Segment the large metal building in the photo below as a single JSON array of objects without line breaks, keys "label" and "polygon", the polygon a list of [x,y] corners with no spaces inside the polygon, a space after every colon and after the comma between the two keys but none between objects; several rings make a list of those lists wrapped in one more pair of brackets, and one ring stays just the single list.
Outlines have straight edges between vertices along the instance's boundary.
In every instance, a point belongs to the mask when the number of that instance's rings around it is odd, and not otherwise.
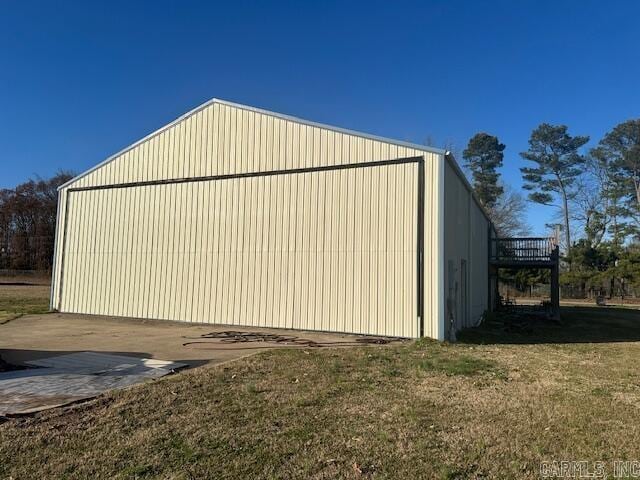
[{"label": "large metal building", "polygon": [[245,326],[286,328],[389,336],[447,338],[451,332],[476,322],[489,306],[488,269],[488,242],[493,229],[454,158],[444,150],[363,134],[229,102],[213,99],[114,155],[60,187],[51,301],[51,308],[60,312],[173,320]]}]

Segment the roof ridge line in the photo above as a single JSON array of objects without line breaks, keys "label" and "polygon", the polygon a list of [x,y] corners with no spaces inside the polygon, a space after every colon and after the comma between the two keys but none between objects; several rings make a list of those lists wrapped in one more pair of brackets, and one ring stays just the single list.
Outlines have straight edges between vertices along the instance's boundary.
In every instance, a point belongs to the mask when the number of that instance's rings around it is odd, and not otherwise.
[{"label": "roof ridge line", "polygon": [[447,151],[439,148],[421,145],[344,128],[312,121],[289,115],[276,112],[213,97],[207,101],[186,112],[167,124],[155,130],[138,140],[113,154],[97,164],[81,173],[59,186],[58,190],[65,188],[81,179],[115,159],[130,150],[156,136],[180,122],[216,103],[223,105],[246,110],[301,124],[377,141],[393,144],[440,155],[446,155]]}]

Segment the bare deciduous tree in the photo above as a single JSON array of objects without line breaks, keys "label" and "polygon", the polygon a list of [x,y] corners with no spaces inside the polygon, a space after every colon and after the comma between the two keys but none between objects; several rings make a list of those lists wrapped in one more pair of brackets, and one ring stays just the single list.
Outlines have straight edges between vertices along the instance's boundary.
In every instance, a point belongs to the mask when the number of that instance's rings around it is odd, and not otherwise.
[{"label": "bare deciduous tree", "polygon": [[19,185],[12,189],[0,189],[0,268],[8,269],[33,270],[50,270],[52,261],[57,205],[57,187],[73,177],[73,173],[61,171],[50,179],[33,179]]},{"label": "bare deciduous tree", "polygon": [[495,204],[488,210],[499,236],[505,237],[526,236],[530,234],[531,228],[526,221],[527,203],[524,197],[517,191],[508,185],[502,184],[503,193],[498,198]]}]

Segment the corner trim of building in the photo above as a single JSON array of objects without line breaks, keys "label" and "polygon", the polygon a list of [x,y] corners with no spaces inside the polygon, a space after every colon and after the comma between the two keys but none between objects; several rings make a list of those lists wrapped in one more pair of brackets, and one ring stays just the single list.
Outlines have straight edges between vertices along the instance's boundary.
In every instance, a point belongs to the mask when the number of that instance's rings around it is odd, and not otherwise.
[{"label": "corner trim of building", "polygon": [[416,273],[417,277],[417,303],[418,325],[418,338],[424,337],[425,329],[425,323],[424,300],[425,292],[424,263],[424,251],[425,235],[424,231],[425,215],[425,157],[421,157],[421,159],[418,163],[417,188],[418,205],[417,206],[417,269]]},{"label": "corner trim of building", "polygon": [[54,301],[54,297],[56,285],[57,260],[58,246],[58,232],[60,220],[61,210],[61,203],[62,191],[58,191],[57,194],[56,222],[54,232],[54,237],[53,260],[51,274],[50,299],[49,306],[50,311],[55,309]]},{"label": "corner trim of building", "polygon": [[[58,305],[57,310],[62,312],[62,300],[64,280],[64,276],[65,256],[67,240],[67,234],[69,214],[70,198],[69,191],[65,195],[65,200],[64,217],[62,235],[61,253],[59,270],[59,280],[57,289],[58,293]],[[56,224],[56,229],[59,227]]]},{"label": "corner trim of building", "polygon": [[445,269],[445,178],[446,162],[445,155],[441,155],[436,163],[437,167],[437,184],[438,212],[437,229],[438,245],[436,249],[438,253],[438,270],[437,275],[438,281],[436,298],[438,299],[436,307],[437,315],[437,326],[435,338],[440,341],[445,341],[445,279],[444,277]]}]

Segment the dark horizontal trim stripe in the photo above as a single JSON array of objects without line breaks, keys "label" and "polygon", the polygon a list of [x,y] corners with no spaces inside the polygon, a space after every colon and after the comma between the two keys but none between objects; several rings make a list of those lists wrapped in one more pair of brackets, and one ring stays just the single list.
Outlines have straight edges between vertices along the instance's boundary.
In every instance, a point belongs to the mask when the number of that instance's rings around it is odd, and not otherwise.
[{"label": "dark horizontal trim stripe", "polygon": [[361,168],[365,168],[413,163],[422,163],[425,157],[419,156],[386,160],[333,165],[314,167],[290,169],[265,171],[197,177],[189,177],[173,179],[144,181],[71,188],[66,191],[71,192],[76,192],[97,190],[116,189],[161,185],[202,182],[210,181],[285,175],[310,173],[341,170]]}]

